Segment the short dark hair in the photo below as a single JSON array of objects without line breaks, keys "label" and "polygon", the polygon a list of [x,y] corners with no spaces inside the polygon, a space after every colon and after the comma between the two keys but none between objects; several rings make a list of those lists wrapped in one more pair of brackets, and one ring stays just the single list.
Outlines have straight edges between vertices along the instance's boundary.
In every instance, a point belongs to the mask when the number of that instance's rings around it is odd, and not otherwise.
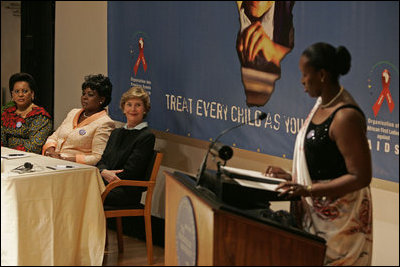
[{"label": "short dark hair", "polygon": [[107,106],[111,101],[112,88],[112,84],[109,78],[101,74],[97,74],[99,75],[89,75],[85,76],[84,80],[85,80],[82,85],[82,90],[89,88],[96,91],[101,97],[105,97],[105,101],[101,104],[103,108]]},{"label": "short dark hair", "polygon": [[31,75],[27,73],[22,73],[16,73],[11,76],[9,80],[9,89],[11,94],[12,94],[13,88],[15,83],[18,82],[23,81],[28,83],[30,88],[33,92],[36,92],[37,90],[37,85],[35,80],[32,75]]},{"label": "short dark hair", "polygon": [[337,81],[339,76],[340,75],[344,75],[348,73],[350,69],[351,65],[351,56],[348,50],[344,46],[340,46],[336,48],[331,45],[327,43],[320,42],[312,45],[303,51],[302,55],[308,57],[308,64],[317,70],[324,69],[331,74],[332,81]]}]

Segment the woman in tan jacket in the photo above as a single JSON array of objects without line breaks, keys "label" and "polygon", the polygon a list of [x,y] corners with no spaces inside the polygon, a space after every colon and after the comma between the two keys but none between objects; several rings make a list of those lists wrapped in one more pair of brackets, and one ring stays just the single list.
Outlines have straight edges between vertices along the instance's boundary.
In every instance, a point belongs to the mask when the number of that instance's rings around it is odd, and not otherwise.
[{"label": "woman in tan jacket", "polygon": [[81,100],[82,108],[78,109],[72,109],[58,129],[48,138],[43,148],[43,154],[47,156],[53,157],[90,165],[95,165],[100,159],[112,130],[115,129],[115,123],[107,114],[105,107],[110,103],[111,99],[112,85],[108,77],[99,74],[86,76],[82,88],[82,93]]}]

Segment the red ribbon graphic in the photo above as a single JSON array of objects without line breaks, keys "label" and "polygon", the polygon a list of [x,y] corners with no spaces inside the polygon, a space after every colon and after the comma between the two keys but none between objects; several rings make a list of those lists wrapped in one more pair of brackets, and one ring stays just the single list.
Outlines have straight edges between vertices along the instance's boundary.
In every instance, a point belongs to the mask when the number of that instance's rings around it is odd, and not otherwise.
[{"label": "red ribbon graphic", "polygon": [[147,69],[147,64],[145,59],[143,49],[144,51],[144,42],[142,37],[140,37],[138,42],[139,48],[139,55],[134,67],[134,72],[136,77],[137,71],[138,69],[141,61],[142,61],[144,70],[145,72]]},{"label": "red ribbon graphic", "polygon": [[383,88],[376,102],[375,103],[372,108],[374,112],[375,117],[376,117],[382,105],[385,98],[386,98],[390,112],[392,112],[394,108],[394,103],[389,89],[390,79],[390,74],[389,72],[386,68],[382,73],[382,86]]}]

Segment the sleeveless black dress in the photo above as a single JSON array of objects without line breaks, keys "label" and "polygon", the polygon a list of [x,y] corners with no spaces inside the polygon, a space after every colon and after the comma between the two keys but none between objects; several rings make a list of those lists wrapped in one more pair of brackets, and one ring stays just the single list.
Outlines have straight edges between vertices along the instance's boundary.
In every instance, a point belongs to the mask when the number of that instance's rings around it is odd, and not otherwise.
[{"label": "sleeveless black dress", "polygon": [[365,115],[359,107],[351,104],[347,104],[340,107],[335,110],[323,123],[319,124],[310,123],[307,130],[305,140],[305,152],[308,169],[312,180],[330,180],[341,176],[348,173],[344,159],[335,142],[330,139],[329,134],[329,129],[335,115],[340,109],[347,108],[353,108],[357,110],[365,117]]}]

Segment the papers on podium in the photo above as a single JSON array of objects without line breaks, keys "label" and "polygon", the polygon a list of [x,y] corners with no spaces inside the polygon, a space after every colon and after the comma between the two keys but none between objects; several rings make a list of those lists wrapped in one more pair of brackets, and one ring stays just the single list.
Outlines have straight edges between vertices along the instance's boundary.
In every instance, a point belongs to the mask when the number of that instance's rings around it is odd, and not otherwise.
[{"label": "papers on podium", "polygon": [[[247,187],[272,191],[275,191],[277,186],[282,182],[287,181],[284,179],[276,178],[267,176],[260,172],[256,171],[224,166],[221,166],[221,170],[223,173],[231,178],[241,185]],[[280,189],[277,191],[280,192],[284,190]]]}]

